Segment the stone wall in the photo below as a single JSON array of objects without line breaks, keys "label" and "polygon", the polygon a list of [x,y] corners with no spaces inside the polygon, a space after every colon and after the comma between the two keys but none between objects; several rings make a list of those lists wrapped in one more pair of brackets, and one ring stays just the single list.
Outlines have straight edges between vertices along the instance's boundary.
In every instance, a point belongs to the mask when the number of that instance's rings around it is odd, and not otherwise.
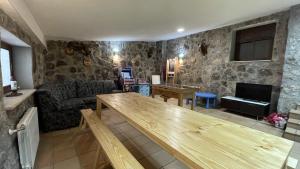
[{"label": "stone wall", "polygon": [[15,128],[19,121],[22,117],[28,108],[35,106],[34,105],[34,98],[35,97],[31,96],[13,110],[5,112],[2,114],[3,118],[3,125],[1,121],[1,133],[0,137],[1,141],[0,146],[0,164],[4,164],[0,166],[1,169],[16,169],[21,168],[19,158],[17,138],[17,135],[15,134],[11,136],[8,133],[8,129],[11,128]]},{"label": "stone wall", "polygon": [[282,88],[279,101],[278,108],[280,112],[288,112],[292,109],[297,107],[295,106],[300,103],[300,5],[292,7],[290,11],[290,16],[288,28],[288,37],[285,56],[285,61],[283,75],[282,84]]},{"label": "stone wall", "polygon": [[[15,111],[11,112],[5,112],[3,105],[3,89],[4,88],[0,87],[0,169],[19,169],[20,167],[19,158],[16,135],[12,136],[8,135],[8,128],[15,128],[17,123],[24,113],[27,108],[33,106],[33,98],[29,99],[18,107]],[[33,51],[33,73],[34,85],[37,86],[43,83],[44,77],[43,59],[44,55],[45,48],[33,34],[27,34],[23,29],[19,27],[15,21],[13,20],[0,9],[0,26],[13,34],[17,37],[25,42],[31,46]],[[0,68],[0,84],[2,84],[1,70]]]},{"label": "stone wall", "polygon": [[[270,84],[274,86],[272,106],[272,110],[276,109],[280,88],[282,76],[284,58],[287,32],[287,28],[289,13],[287,12],[282,12],[234,25],[228,26],[191,35],[180,38],[167,41],[167,57],[170,58],[178,57],[180,53],[184,53],[183,62],[179,72],[179,83],[190,85],[195,85],[202,86],[205,90],[217,93],[218,97],[235,94],[235,87],[237,82],[255,83],[262,84]],[[256,25],[271,21],[276,21],[277,23],[276,33],[273,52],[272,61],[258,61],[242,62],[230,61],[232,40],[235,30],[251,25]],[[202,42],[208,43],[207,55],[202,55],[200,48]]]},{"label": "stone wall", "polygon": [[[82,42],[52,41],[47,41],[48,53],[45,58],[45,66],[46,72],[45,81],[52,81],[68,79],[116,79],[121,68],[128,66],[132,66],[133,72],[135,78],[143,78],[150,80],[152,74],[161,73],[161,42],[100,42],[88,41]],[[89,65],[84,65],[83,63],[86,57],[91,61]],[[119,52],[114,52],[114,48],[118,48]]]}]

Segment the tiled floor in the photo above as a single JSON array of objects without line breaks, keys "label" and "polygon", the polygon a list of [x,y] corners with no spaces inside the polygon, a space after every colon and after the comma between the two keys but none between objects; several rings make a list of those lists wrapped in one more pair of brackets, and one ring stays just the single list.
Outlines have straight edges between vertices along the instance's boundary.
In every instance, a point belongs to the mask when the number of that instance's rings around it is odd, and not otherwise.
[{"label": "tiled floor", "polygon": [[[76,128],[71,129],[42,134],[36,161],[36,169],[91,169],[96,151],[97,144],[91,132],[87,130],[81,131]],[[154,168],[159,169],[182,169],[187,168],[186,166],[177,160],[141,133],[131,126],[115,112],[109,110],[105,110],[102,118],[112,131],[135,157],[146,169],[150,169]],[[262,121],[258,121],[253,119],[214,109],[204,109],[197,106],[196,111],[219,118],[227,120],[252,128],[281,137],[283,131],[275,128]],[[295,143],[291,153],[291,156],[300,160],[300,143]],[[177,100],[171,98],[168,102],[173,104],[177,104]],[[188,109],[191,105],[185,105]],[[298,165],[296,169],[300,169],[300,165]]]}]

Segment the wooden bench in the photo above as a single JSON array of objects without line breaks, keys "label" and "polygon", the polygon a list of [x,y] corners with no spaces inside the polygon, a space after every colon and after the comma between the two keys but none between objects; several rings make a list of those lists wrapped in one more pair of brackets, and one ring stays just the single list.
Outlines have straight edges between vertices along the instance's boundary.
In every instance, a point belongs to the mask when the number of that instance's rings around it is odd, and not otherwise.
[{"label": "wooden bench", "polygon": [[106,156],[109,160],[110,163],[114,169],[142,169],[144,168],[134,157],[118,139],[107,127],[98,117],[94,111],[90,109],[83,109],[85,110],[81,110],[82,116],[81,124],[80,122],[81,127],[88,125],[90,129],[94,135],[100,146],[98,146],[95,163],[94,164],[94,168],[96,169],[97,168],[99,156],[101,155],[101,149],[105,152]]}]

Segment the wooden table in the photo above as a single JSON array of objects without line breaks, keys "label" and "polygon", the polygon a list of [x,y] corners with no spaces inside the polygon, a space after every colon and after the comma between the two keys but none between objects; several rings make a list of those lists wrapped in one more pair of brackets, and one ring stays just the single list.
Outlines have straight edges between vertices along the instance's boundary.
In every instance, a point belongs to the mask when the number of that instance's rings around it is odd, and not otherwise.
[{"label": "wooden table", "polygon": [[120,93],[116,94],[97,95],[97,113],[100,117],[102,104],[116,111],[130,123],[134,127],[158,144],[172,155],[190,167],[195,169],[199,168],[220,169],[278,169],[285,168],[286,162],[290,151],[293,145],[292,141],[252,129],[230,122],[216,118],[174,105],[162,102],[158,100],[147,97],[134,93]]},{"label": "wooden table", "polygon": [[[192,103],[194,103],[194,99],[195,89],[191,88],[183,87],[179,87],[167,85],[152,85],[152,96],[154,99],[155,95],[161,95],[164,99],[165,102],[167,102],[167,99],[170,98],[174,98],[178,99],[178,106],[183,106],[183,99],[186,98],[192,98]],[[194,108],[194,104],[191,104],[191,110],[195,109]]]}]

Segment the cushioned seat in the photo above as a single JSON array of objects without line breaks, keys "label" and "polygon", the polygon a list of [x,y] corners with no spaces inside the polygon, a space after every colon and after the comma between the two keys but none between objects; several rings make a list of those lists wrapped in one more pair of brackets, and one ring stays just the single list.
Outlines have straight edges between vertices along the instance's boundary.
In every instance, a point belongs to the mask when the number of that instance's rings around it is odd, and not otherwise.
[{"label": "cushioned seat", "polygon": [[91,96],[93,97],[89,97],[81,98],[82,100],[85,104],[96,103],[96,96]]},{"label": "cushioned seat", "polygon": [[76,126],[78,125],[81,118],[80,109],[87,108],[96,109],[96,95],[103,94],[112,93],[116,88],[114,81],[110,80],[75,80],[73,81],[53,82],[42,85],[36,92],[37,99],[37,103],[39,115],[40,128],[44,131],[48,131],[64,129]]},{"label": "cushioned seat", "polygon": [[65,100],[59,104],[59,106],[58,110],[62,110],[75,109],[80,109],[85,108],[85,103],[82,98],[73,98],[71,99]]}]

